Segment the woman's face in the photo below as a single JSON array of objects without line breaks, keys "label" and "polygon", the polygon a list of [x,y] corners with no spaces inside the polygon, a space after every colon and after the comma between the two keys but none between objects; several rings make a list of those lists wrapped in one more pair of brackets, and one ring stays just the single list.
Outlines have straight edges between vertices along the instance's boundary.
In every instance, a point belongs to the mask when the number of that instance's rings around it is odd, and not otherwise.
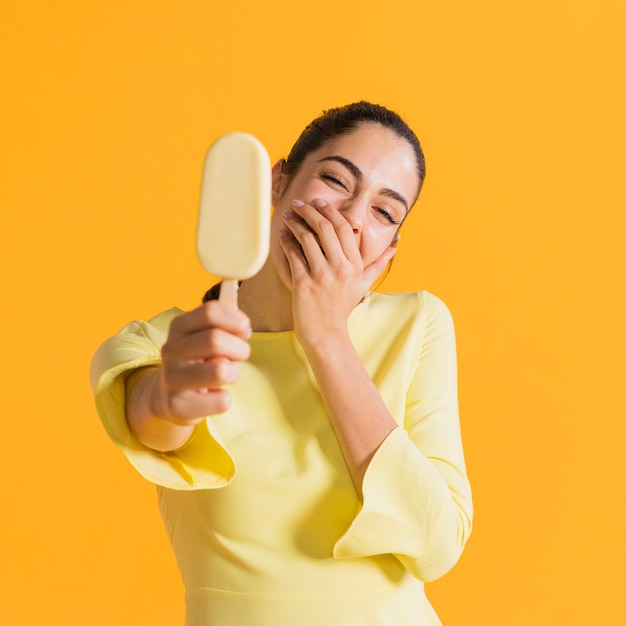
[{"label": "woman's face", "polygon": [[275,210],[272,219],[271,255],[279,273],[289,277],[289,267],[279,242],[279,230],[284,228],[283,213],[290,210],[292,201],[296,198],[310,205],[314,199],[322,199],[342,214],[352,227],[364,266],[371,264],[394,242],[398,229],[418,195],[419,184],[416,161],[412,146],[392,131],[376,123],[364,123],[351,133],[330,140],[306,158],[297,173],[289,179],[282,174],[278,165],[274,167],[273,201]]}]

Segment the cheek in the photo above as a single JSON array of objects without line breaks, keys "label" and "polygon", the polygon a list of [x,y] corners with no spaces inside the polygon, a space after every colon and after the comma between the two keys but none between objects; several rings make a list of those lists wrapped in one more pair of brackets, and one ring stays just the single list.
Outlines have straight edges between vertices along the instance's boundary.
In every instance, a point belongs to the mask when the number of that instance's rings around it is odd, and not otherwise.
[{"label": "cheek", "polygon": [[278,208],[277,206],[272,214],[270,226],[270,255],[278,253],[278,254],[283,255],[282,247],[280,241],[279,231],[285,227],[282,216],[285,207]]},{"label": "cheek", "polygon": [[287,210],[291,205],[292,200],[298,199],[308,203],[317,198],[323,199],[330,203],[338,195],[322,181],[318,179],[313,179],[299,184],[295,180],[283,193],[279,199],[276,206],[280,206],[283,210]]},{"label": "cheek", "polygon": [[393,245],[396,231],[395,228],[391,233],[389,229],[383,229],[375,226],[365,230],[361,236],[360,245],[360,250],[363,262],[366,266],[379,258],[387,248]]}]

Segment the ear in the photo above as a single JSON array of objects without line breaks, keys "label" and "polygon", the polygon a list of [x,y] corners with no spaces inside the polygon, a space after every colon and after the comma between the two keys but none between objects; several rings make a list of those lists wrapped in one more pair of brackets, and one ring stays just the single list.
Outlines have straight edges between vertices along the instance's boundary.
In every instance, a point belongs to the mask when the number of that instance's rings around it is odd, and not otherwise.
[{"label": "ear", "polygon": [[284,160],[281,159],[275,163],[272,169],[272,205],[275,206],[282,193],[286,183],[286,177],[282,170]]}]

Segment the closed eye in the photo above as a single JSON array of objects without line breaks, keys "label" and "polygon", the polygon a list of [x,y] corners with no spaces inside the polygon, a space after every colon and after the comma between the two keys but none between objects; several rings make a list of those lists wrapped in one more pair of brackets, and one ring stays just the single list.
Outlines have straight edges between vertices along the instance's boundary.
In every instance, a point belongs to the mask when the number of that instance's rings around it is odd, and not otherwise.
[{"label": "closed eye", "polygon": [[332,174],[328,173],[321,173],[320,176],[323,180],[329,181],[341,187],[346,190],[348,189],[346,183],[345,185],[344,181]]},{"label": "closed eye", "polygon": [[394,217],[391,213],[384,209],[379,207],[374,207],[374,208],[381,216],[392,224],[396,225],[400,225],[400,221]]}]

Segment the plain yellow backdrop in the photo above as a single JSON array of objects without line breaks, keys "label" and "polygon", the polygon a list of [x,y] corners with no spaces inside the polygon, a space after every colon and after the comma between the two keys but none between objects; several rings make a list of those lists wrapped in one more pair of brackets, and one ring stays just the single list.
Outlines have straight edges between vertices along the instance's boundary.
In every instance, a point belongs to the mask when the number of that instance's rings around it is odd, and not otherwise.
[{"label": "plain yellow backdrop", "polygon": [[406,226],[392,272],[383,285],[386,290],[428,289],[447,301],[457,325],[463,431],[476,508],[475,531],[457,568],[427,589],[446,626],[625,624],[626,551],[625,494],[626,212],[626,65],[624,0],[503,0],[258,2],[254,0],[131,0],[5,2],[0,21],[1,115],[2,349],[0,623],[8,625],[74,624],[147,626],[183,624],[183,589],[158,516],[154,487],[140,479],[107,439],[94,410],[87,375],[91,355],[100,342],[133,318],[145,318],[169,306],[194,307],[210,282],[196,261],[193,241],[202,162],[207,145],[221,133],[237,129],[257,135],[275,160],[285,155],[300,128],[323,109],[365,97],[400,111],[420,134],[427,157],[428,173],[423,196]]}]

